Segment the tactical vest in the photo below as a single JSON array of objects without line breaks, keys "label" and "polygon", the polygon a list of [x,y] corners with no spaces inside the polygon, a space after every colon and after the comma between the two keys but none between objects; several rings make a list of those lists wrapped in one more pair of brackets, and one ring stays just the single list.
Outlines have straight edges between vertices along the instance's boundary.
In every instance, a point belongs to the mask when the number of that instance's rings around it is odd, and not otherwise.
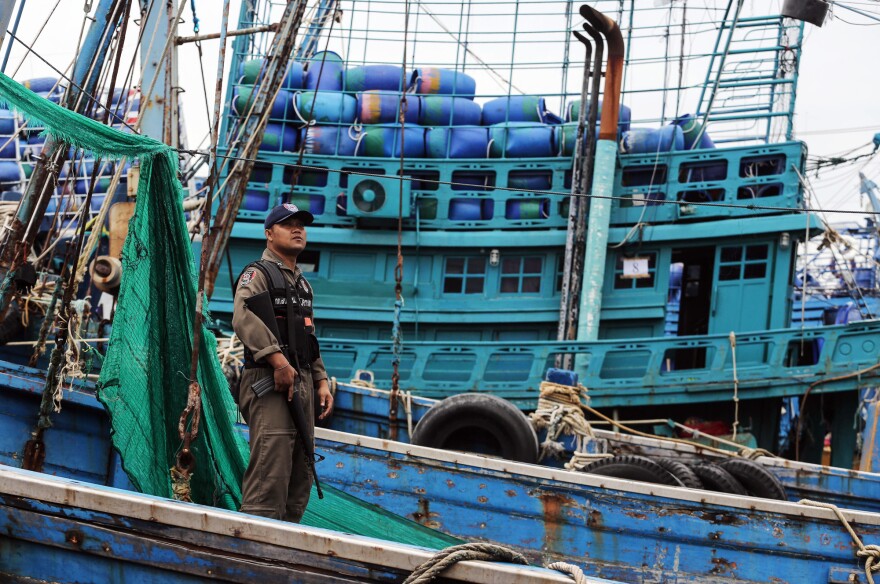
[{"label": "tactical vest", "polygon": [[[273,305],[277,327],[281,337],[278,341],[292,365],[305,368],[309,366],[320,354],[313,321],[313,296],[312,289],[300,272],[291,286],[277,263],[269,260],[262,259],[247,265],[242,275],[250,268],[256,268],[264,275],[268,283],[268,289]],[[255,362],[252,352],[245,344],[244,351],[244,368],[265,368],[269,365]],[[291,301],[292,310],[288,311],[288,301]],[[292,327],[289,319],[290,312],[293,316]]]}]

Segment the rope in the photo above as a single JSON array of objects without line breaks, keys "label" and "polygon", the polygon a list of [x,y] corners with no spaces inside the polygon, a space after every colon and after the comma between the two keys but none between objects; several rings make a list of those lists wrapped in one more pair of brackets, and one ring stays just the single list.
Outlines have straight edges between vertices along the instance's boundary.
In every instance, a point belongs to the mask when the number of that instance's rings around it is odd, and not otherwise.
[{"label": "rope", "polygon": [[541,445],[539,461],[548,458],[559,458],[565,451],[564,446],[557,439],[561,434],[574,436],[576,441],[575,453],[564,468],[576,471],[597,458],[604,458],[611,455],[601,452],[589,452],[591,446],[600,445],[604,447],[604,443],[597,440],[589,423],[584,417],[582,409],[582,399],[588,401],[587,390],[583,385],[568,386],[547,381],[541,381],[537,410],[528,416],[536,431],[547,429],[547,437]]},{"label": "rope", "polygon": [[558,571],[566,574],[572,577],[576,584],[588,584],[588,580],[581,568],[573,564],[562,562],[556,562],[545,566],[549,569]]},{"label": "rope", "polygon": [[864,567],[868,584],[874,584],[873,573],[880,571],[880,545],[864,545],[852,527],[837,506],[833,504],[802,499],[798,503],[804,505],[829,509],[834,512],[838,519],[847,531],[858,549],[855,554],[859,558],[865,558],[865,565]]},{"label": "rope", "polygon": [[740,424],[739,417],[738,378],[736,360],[736,339],[735,332],[731,331],[729,335],[729,341],[731,349],[734,390],[733,394],[734,410],[734,421],[732,427],[732,438],[734,442],[736,440],[738,428]]},{"label": "rope", "polygon": [[432,581],[446,569],[458,562],[475,560],[482,561],[492,561],[513,563],[528,565],[527,559],[521,554],[509,548],[493,544],[483,543],[469,543],[449,547],[439,552],[427,561],[416,568],[402,584],[424,584]]},{"label": "rope", "polygon": [[179,471],[176,466],[171,466],[170,471],[172,486],[172,493],[175,500],[186,502],[192,502],[191,495],[191,480],[192,474]]}]

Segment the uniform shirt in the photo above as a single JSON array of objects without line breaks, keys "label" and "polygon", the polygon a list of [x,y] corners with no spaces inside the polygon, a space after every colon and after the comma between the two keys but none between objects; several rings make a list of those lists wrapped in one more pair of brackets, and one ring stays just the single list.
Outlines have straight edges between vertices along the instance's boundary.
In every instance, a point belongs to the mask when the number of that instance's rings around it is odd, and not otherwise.
[{"label": "uniform shirt", "polygon": [[[260,363],[267,355],[281,351],[279,342],[265,324],[252,312],[245,306],[245,300],[254,295],[269,290],[268,281],[260,269],[252,268],[245,272],[237,284],[234,296],[233,329],[242,342],[251,350],[255,361]],[[262,259],[276,263],[279,267],[287,282],[291,285],[303,274],[298,266],[292,271],[279,257],[267,248],[262,255]],[[313,381],[317,382],[328,377],[322,360],[320,356],[310,364]]]}]

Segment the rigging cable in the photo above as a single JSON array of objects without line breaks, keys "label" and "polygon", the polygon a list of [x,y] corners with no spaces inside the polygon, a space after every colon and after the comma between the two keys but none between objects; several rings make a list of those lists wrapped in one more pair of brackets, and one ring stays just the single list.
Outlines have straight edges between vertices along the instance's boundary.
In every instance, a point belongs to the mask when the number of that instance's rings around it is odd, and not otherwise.
[{"label": "rigging cable", "polygon": [[404,175],[405,161],[405,138],[407,105],[406,88],[407,47],[409,34],[410,0],[404,0],[404,26],[401,81],[401,93],[398,116],[400,128],[399,178],[397,236],[397,254],[394,275],[395,282],[394,291],[395,296],[392,337],[393,343],[392,372],[391,379],[392,385],[389,397],[389,438],[397,441],[397,410],[400,391],[399,386],[400,374],[399,370],[402,347],[401,314],[404,304],[402,292],[403,266],[404,259],[402,252]]}]

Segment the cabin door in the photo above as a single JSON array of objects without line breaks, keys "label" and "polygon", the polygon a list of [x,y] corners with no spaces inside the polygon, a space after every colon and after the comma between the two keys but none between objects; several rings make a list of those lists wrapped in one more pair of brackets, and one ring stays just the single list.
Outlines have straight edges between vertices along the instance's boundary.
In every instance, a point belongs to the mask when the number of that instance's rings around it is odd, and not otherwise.
[{"label": "cabin door", "polygon": [[[674,302],[674,297],[678,298],[679,308],[676,332],[678,336],[704,335],[708,333],[710,317],[712,288],[711,279],[714,272],[715,250],[711,247],[673,249],[671,261],[674,266],[670,269],[680,275],[680,287],[674,295],[670,288],[670,300]],[[706,368],[706,349],[701,347],[677,349],[673,354],[667,355],[665,366],[673,370]]]},{"label": "cabin door", "polygon": [[769,322],[771,295],[771,272],[769,245],[765,244],[738,244],[718,247],[711,306],[710,334],[726,334],[732,331],[737,333],[758,332],[766,330]]}]

